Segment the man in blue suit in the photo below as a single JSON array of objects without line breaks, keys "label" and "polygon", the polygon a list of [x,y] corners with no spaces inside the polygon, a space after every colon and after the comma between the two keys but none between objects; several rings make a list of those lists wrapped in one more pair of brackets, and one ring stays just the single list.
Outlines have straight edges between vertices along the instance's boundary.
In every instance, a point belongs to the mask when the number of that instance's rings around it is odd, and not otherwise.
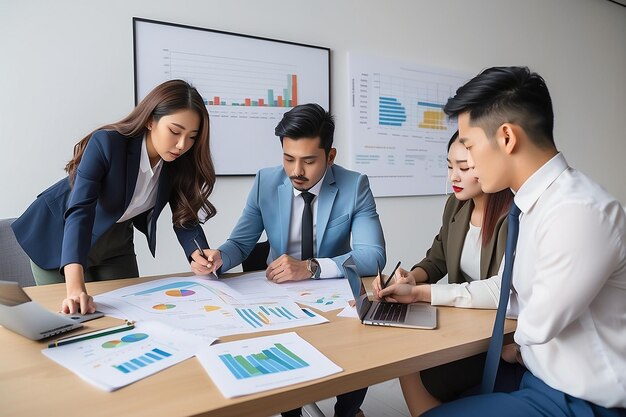
[{"label": "man in blue suit", "polygon": [[[377,273],[377,265],[385,266],[385,243],[381,225],[367,177],[334,164],[336,149],[332,147],[334,128],[333,117],[318,104],[303,104],[295,107],[285,114],[274,133],[280,137],[283,151],[283,166],[263,169],[258,172],[241,217],[227,241],[218,249],[222,264],[221,271],[226,271],[239,264],[248,257],[264,230],[267,234],[270,247],[266,277],[273,282],[343,277],[342,263],[351,255],[361,275],[373,275]],[[367,388],[338,396],[334,411],[339,417],[362,415],[360,410]],[[284,412],[282,416],[300,416],[301,409]],[[313,224],[312,232],[307,230]]]}]

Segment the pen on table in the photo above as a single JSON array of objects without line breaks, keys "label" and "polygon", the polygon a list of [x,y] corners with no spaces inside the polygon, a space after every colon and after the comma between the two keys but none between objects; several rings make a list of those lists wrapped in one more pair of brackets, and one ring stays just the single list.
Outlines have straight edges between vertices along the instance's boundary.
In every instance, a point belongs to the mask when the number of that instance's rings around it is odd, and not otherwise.
[{"label": "pen on table", "polygon": [[98,330],[92,332],[86,333],[71,337],[59,339],[49,344],[47,348],[52,348],[81,341],[87,340],[100,337],[133,329],[135,327],[133,322],[128,321],[124,324],[119,326]]},{"label": "pen on table", "polygon": [[401,261],[398,261],[398,262],[393,270],[384,283],[383,287],[381,288],[386,288],[392,278],[397,270],[401,263]]},{"label": "pen on table", "polygon": [[194,237],[193,242],[194,242],[196,246],[199,251],[199,255],[208,262],[210,262],[208,258],[204,253],[203,249],[202,248],[196,239]]}]

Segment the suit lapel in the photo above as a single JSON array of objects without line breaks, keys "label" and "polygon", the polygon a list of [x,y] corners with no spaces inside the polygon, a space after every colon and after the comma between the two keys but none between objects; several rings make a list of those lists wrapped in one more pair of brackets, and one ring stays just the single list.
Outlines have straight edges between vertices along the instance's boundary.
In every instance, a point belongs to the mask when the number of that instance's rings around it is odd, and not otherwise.
[{"label": "suit lapel", "polygon": [[449,273],[449,283],[465,281],[460,276],[460,262],[463,246],[467,232],[469,228],[469,223],[473,205],[473,202],[470,200],[463,205],[453,217],[450,226],[450,237],[448,241],[448,251],[447,258],[457,260],[453,263],[450,263],[448,272]]},{"label": "suit lapel", "polygon": [[321,242],[323,241],[324,236],[331,212],[337,193],[337,188],[332,165],[327,169],[318,199],[316,229],[316,254],[320,253]]},{"label": "suit lapel", "polygon": [[282,254],[287,252],[287,248],[289,237],[289,229],[292,209],[293,187],[288,177],[285,177],[284,182],[278,188],[278,208],[279,212],[278,219],[280,223],[280,235],[281,237],[280,246],[277,253]]},{"label": "suit lapel", "polygon": [[129,205],[132,199],[136,185],[140,163],[142,146],[143,140],[143,136],[142,136],[129,139],[127,162],[126,185],[126,195],[123,212],[125,212]]}]

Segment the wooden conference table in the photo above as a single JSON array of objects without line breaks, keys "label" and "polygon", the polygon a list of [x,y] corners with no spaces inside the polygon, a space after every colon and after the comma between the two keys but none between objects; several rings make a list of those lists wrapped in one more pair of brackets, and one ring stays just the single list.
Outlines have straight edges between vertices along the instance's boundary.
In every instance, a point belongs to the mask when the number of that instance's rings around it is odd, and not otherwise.
[{"label": "wooden conference table", "polygon": [[[295,331],[345,371],[321,379],[247,396],[231,399],[225,399],[197,360],[192,358],[112,393],[106,392],[92,386],[68,370],[46,358],[41,351],[48,343],[31,341],[8,330],[0,327],[0,416],[49,416],[86,415],[90,417],[105,416],[212,416],[227,417],[231,416],[264,417],[363,387],[379,383],[413,372],[486,351],[496,311],[438,307],[438,328],[434,330],[420,330],[367,326],[352,318],[336,317],[338,310],[322,314],[331,321],[325,324],[286,330]],[[53,311],[57,309],[65,291],[64,284],[25,288],[30,297]],[[95,295],[118,288],[167,276],[158,276],[86,284],[91,295]],[[106,317],[85,323],[85,328],[75,332],[94,330],[119,324],[121,320]],[[276,331],[225,337],[221,341],[227,341],[269,335]],[[506,339],[511,340],[516,323],[508,319],[505,324]]]}]

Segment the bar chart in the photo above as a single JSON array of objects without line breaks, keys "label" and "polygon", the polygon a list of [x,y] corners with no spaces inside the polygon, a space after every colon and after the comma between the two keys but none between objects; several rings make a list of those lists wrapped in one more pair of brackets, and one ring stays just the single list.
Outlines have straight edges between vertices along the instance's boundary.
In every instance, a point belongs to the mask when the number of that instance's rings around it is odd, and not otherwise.
[{"label": "bar chart", "polygon": [[272,325],[273,324],[299,319],[301,314],[297,315],[287,307],[276,304],[261,304],[242,308],[235,308],[236,313],[249,325],[254,328],[258,328]]},{"label": "bar chart", "polygon": [[257,353],[246,355],[238,355],[234,356],[230,354],[219,355],[219,357],[234,376],[238,379],[243,379],[268,374],[283,372],[309,366],[309,364],[280,343],[277,343],[272,346]]},{"label": "bar chart", "polygon": [[113,365],[113,369],[114,368],[123,373],[126,374],[133,372],[150,365],[165,358],[172,356],[172,354],[164,350],[157,348],[155,348],[147,352],[142,355],[132,358],[127,361],[117,365]]}]

